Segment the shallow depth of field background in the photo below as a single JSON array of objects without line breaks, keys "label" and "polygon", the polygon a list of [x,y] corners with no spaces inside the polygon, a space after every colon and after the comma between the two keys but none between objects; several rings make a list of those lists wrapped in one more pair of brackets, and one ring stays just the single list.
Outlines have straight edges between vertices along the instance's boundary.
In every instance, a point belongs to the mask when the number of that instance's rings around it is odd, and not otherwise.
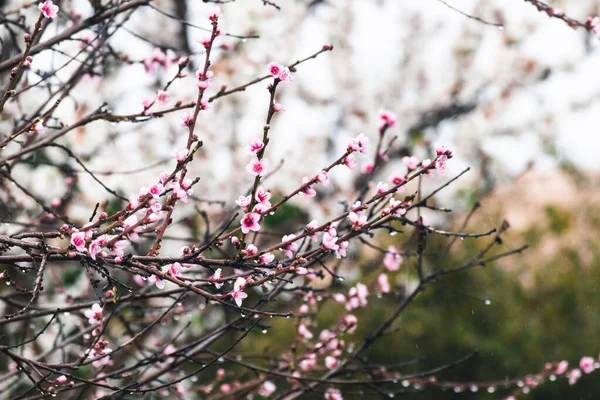
[{"label": "shallow depth of field background", "polygon": [[[276,1],[282,9],[264,6],[260,0],[242,0],[222,5],[224,31],[239,35],[258,34],[260,39],[220,38],[229,48],[215,52],[213,92],[226,82],[231,88],[264,74],[269,61],[287,64],[316,52],[324,44],[332,44],[335,50],[299,66],[293,83],[281,86],[278,100],[287,110],[276,117],[267,155],[273,166],[284,160],[278,173],[267,180],[270,190],[281,195],[299,185],[303,176],[311,176],[342,152],[349,138],[363,132],[376,143],[379,109],[389,109],[398,115],[398,125],[390,131],[398,137],[381,180],[404,168],[398,160],[407,153],[430,159],[432,143],[443,143],[455,152],[448,173],[425,184],[427,192],[470,165],[472,171],[437,196],[436,205],[454,209],[453,215],[426,214],[427,222],[442,229],[456,230],[476,200],[482,205],[466,230],[485,231],[507,220],[512,227],[505,239],[506,248],[528,243],[532,249],[483,268],[450,277],[429,288],[402,316],[398,328],[368,352],[372,361],[427,358],[419,367],[445,364],[479,348],[479,356],[437,377],[441,380],[495,380],[539,372],[547,361],[569,360],[573,364],[585,355],[597,356],[600,351],[600,78],[600,40],[541,14],[521,0],[452,0],[451,5],[486,20],[505,24],[502,30],[464,17],[435,0]],[[202,113],[196,130],[205,144],[190,172],[201,179],[194,192],[202,199],[231,202],[252,183],[244,172],[249,141],[261,134],[268,102],[267,84],[261,84],[211,104],[211,110]],[[62,139],[96,171],[126,171],[164,161],[173,165],[171,153],[188,138],[177,114],[145,124],[93,124]],[[120,114],[140,111],[144,97],[153,97],[158,83],[168,81],[175,69],[146,76],[141,63],[121,68],[107,65],[104,79],[91,79],[76,91],[79,102],[60,107],[59,114],[69,122],[107,102]],[[350,199],[358,173],[341,170],[331,174],[333,186],[315,200],[297,198],[284,217],[271,222],[270,230],[286,233],[286,218],[306,222],[331,216],[342,207],[331,199]],[[184,41],[181,25],[149,8],[136,13],[126,27],[157,45],[176,48],[191,47],[197,64],[203,57],[197,40],[207,33],[188,26]],[[569,387],[565,379],[545,384],[530,395],[533,399],[598,398],[598,372],[583,376],[577,386]],[[64,184],[52,167],[14,171],[49,201],[64,192]],[[107,175],[105,183],[128,196],[155,180],[167,163],[133,175]],[[110,198],[88,175],[79,175],[80,205],[69,210],[74,216],[86,220],[95,203]],[[429,262],[454,264],[476,252],[484,243],[467,239],[455,245],[448,259],[434,257],[448,242],[432,240],[428,249]],[[276,353],[288,346],[285,321],[267,336],[246,342],[243,349]],[[151,45],[123,30],[111,40],[116,49],[139,61],[153,50]],[[369,275],[382,258],[365,247],[344,269],[349,278]],[[200,221],[191,204],[178,210],[172,236],[187,237],[196,235]],[[579,21],[600,13],[600,3],[592,0],[551,1]],[[197,0],[187,1],[188,22],[207,27],[204,17],[211,6]],[[173,85],[171,102],[193,100],[196,89],[188,80]],[[384,320],[386,307],[394,306],[381,299],[372,299],[382,311],[362,316],[359,331]],[[60,62],[62,55],[47,53],[34,59],[34,68]],[[451,393],[432,390],[405,398],[452,398]],[[87,0],[62,3],[85,14],[91,12]],[[158,0],[154,6],[175,14],[174,1]],[[179,252],[181,242],[165,242],[163,254]],[[481,394],[462,393],[455,398],[496,398],[498,394]],[[201,205],[206,212],[219,214],[220,203]],[[401,246],[405,239],[398,235],[380,243]],[[58,47],[68,53],[76,51],[78,43],[65,43]],[[70,291],[87,277],[72,277]],[[21,2],[12,1],[5,8],[17,7]],[[341,311],[331,308],[331,320]],[[35,103],[35,90],[26,95]],[[48,157],[64,157],[59,152]]]}]

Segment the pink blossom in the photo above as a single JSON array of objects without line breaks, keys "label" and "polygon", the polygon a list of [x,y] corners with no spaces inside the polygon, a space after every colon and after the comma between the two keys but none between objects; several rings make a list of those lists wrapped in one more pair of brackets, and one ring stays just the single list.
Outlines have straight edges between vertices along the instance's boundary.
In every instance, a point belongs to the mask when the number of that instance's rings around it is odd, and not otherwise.
[{"label": "pink blossom", "polygon": [[569,363],[565,360],[559,362],[556,368],[555,373],[557,375],[561,375],[565,373],[567,371]]},{"label": "pink blossom", "polygon": [[251,257],[255,256],[258,252],[258,250],[256,246],[252,244],[250,244],[246,247],[245,251],[245,255],[249,257]]},{"label": "pink blossom", "polygon": [[208,85],[210,80],[214,75],[214,74],[211,70],[207,70],[205,74],[203,67],[200,68],[195,71],[195,75],[198,81],[204,81],[208,83]]},{"label": "pink blossom", "polygon": [[189,150],[186,148],[175,152],[174,151],[173,157],[178,161],[176,162],[181,163],[188,157],[189,153]]},{"label": "pink blossom", "polygon": [[251,202],[251,197],[250,195],[248,196],[239,196],[237,200],[235,201],[237,205],[238,205],[244,209],[244,211],[247,211],[247,209]]},{"label": "pink blossom", "polygon": [[317,220],[313,220],[305,226],[305,230],[308,232],[313,232],[317,227],[318,229],[318,222]]},{"label": "pink blossom", "polygon": [[338,244],[338,248],[336,249],[335,250],[335,257],[339,259],[339,258],[346,257],[348,250],[348,246],[350,245],[347,240],[344,240],[344,241]]},{"label": "pink blossom", "polygon": [[231,390],[231,385],[229,383],[225,383],[220,386],[220,391],[223,393],[229,393]]},{"label": "pink blossom", "polygon": [[356,159],[353,154],[350,154],[344,158],[342,162],[345,165],[351,170],[357,169],[356,168]]},{"label": "pink blossom", "polygon": [[394,246],[389,246],[386,254],[383,261],[385,268],[389,271],[397,271],[402,263],[402,257]]},{"label": "pink blossom", "polygon": [[176,277],[180,275],[181,269],[182,267],[180,263],[179,262],[175,262],[169,266],[168,273],[173,276]]},{"label": "pink blossom", "polygon": [[373,171],[375,166],[373,162],[369,162],[365,164],[364,164],[362,168],[362,173],[365,174],[371,174]]},{"label": "pink blossom", "polygon": [[338,389],[332,388],[328,388],[325,393],[325,400],[343,400],[343,397],[341,393]]},{"label": "pink blossom", "polygon": [[187,128],[188,127],[192,124],[193,120],[193,114],[189,113],[186,113],[179,118],[181,118],[181,122],[180,125]]},{"label": "pink blossom", "polygon": [[158,289],[163,289],[165,285],[165,281],[159,277],[155,275],[153,275],[149,277],[148,280],[151,284],[155,284]]},{"label": "pink blossom", "polygon": [[440,171],[441,172],[445,172],[447,171],[447,167],[446,163],[448,159],[449,158],[445,155],[439,155],[435,160],[435,169]]},{"label": "pink blossom", "polygon": [[401,176],[395,175],[390,178],[391,183],[395,186],[398,186],[404,183],[405,182],[405,178]]},{"label": "pink blossom", "polygon": [[107,240],[107,239],[106,235],[102,235],[95,240],[91,242],[88,248],[88,251],[92,259],[95,260],[97,254],[101,253],[103,247]]},{"label": "pink blossom", "polygon": [[241,230],[245,235],[251,231],[255,231],[255,232],[259,231],[260,227],[259,223],[260,215],[252,212],[245,214],[241,221]]},{"label": "pink blossom", "polygon": [[347,314],[343,319],[344,325],[345,325],[347,329],[345,330],[349,333],[353,333],[356,329],[358,321],[357,317],[352,314]]},{"label": "pink blossom", "polygon": [[136,274],[133,279],[134,279],[134,282],[139,286],[145,286],[145,284],[146,278],[145,278],[141,276]]},{"label": "pink blossom", "polygon": [[333,235],[328,231],[323,234],[322,244],[323,248],[335,251],[339,249],[339,245],[337,243],[337,237],[335,234]]},{"label": "pink blossom", "polygon": [[406,156],[402,158],[402,162],[406,165],[409,170],[413,170],[417,168],[419,164],[419,162],[417,158],[413,156],[410,157]]},{"label": "pink blossom", "polygon": [[103,356],[103,357],[97,360],[92,362],[92,364],[95,368],[99,368],[110,363],[110,359],[108,355],[111,351],[111,349],[107,348],[103,348],[105,349],[98,349],[100,350],[92,349],[89,351],[88,356],[91,360],[97,357]]},{"label": "pink blossom", "polygon": [[348,293],[349,297],[349,301],[346,305],[346,308],[349,310],[360,307],[365,307],[367,304],[368,289],[365,285],[361,283],[357,283],[356,286],[351,288]]},{"label": "pink blossom", "polygon": [[56,378],[56,382],[60,384],[63,384],[67,382],[67,377],[64,375],[62,375]]},{"label": "pink blossom", "polygon": [[257,139],[253,141],[250,146],[250,154],[256,154],[261,150],[264,148],[264,143],[261,141]]},{"label": "pink blossom", "polygon": [[[163,212],[155,213],[153,212],[148,215],[147,214],[146,220],[151,223],[160,220],[162,217]],[[183,200],[183,201],[187,203],[187,198]]]},{"label": "pink blossom", "polygon": [[278,112],[285,111],[284,107],[279,103],[274,103],[273,106],[273,110],[274,112]]},{"label": "pink blossom", "polygon": [[383,273],[378,276],[378,284],[382,293],[389,293],[390,291],[390,285],[387,274]]},{"label": "pink blossom", "polygon": [[41,134],[45,132],[45,128],[41,122],[37,122],[39,123],[36,123],[31,126],[31,130],[39,134]]},{"label": "pink blossom", "polygon": [[352,229],[356,230],[360,230],[362,226],[366,225],[367,221],[367,216],[362,213],[349,212],[348,218],[352,221],[353,225],[352,224]]},{"label": "pink blossom", "polygon": [[358,151],[362,153],[366,153],[366,146],[369,141],[369,139],[362,133],[361,133],[355,138],[351,139],[347,147],[347,151]]},{"label": "pink blossom", "polygon": [[264,397],[268,397],[275,392],[276,388],[276,385],[270,381],[265,381],[261,386],[258,393],[259,395]]},{"label": "pink blossom", "polygon": [[393,112],[385,110],[381,110],[383,111],[380,111],[380,117],[381,123],[379,127],[380,131],[384,126],[390,127],[394,127],[396,124],[396,116]]},{"label": "pink blossom", "polygon": [[302,315],[306,315],[309,311],[309,306],[306,304],[304,304],[300,306],[298,312]]},{"label": "pink blossom", "polygon": [[52,2],[54,1],[48,0],[44,1],[46,2],[40,3],[39,2],[38,7],[46,19],[47,18],[52,19],[56,17],[59,10],[59,7]]},{"label": "pink blossom", "polygon": [[403,203],[401,201],[397,200],[392,197],[392,198],[389,199],[389,206],[383,209],[382,212],[385,216],[393,211],[395,216],[401,216],[405,214],[406,214],[406,210],[407,209],[402,206]]},{"label": "pink blossom", "polygon": [[148,98],[144,98],[142,101],[143,108],[146,110],[147,110],[153,106],[154,102],[152,99]]},{"label": "pink blossom", "polygon": [[248,296],[247,294],[243,292],[244,288],[246,284],[246,280],[242,277],[238,277],[235,282],[234,285],[234,289],[232,293],[232,296],[234,300],[238,307],[241,307],[243,299],[247,298]]},{"label": "pink blossom", "polygon": [[138,232],[142,231],[142,226],[138,226],[130,230],[129,229],[137,224],[138,220],[136,216],[133,214],[123,221],[123,227],[125,230],[129,230],[127,234],[128,238],[133,241],[137,241],[139,238]]},{"label": "pink blossom", "polygon": [[164,170],[160,172],[159,177],[159,182],[164,185],[168,181],[170,177],[170,173],[165,170]]},{"label": "pink blossom", "polygon": [[328,186],[329,184],[329,180],[327,172],[324,170],[323,170],[319,172],[316,177],[316,180],[325,186]]},{"label": "pink blossom", "polygon": [[579,379],[582,375],[582,374],[581,370],[576,368],[567,373],[569,385],[573,385],[576,384]]},{"label": "pink blossom", "polygon": [[193,182],[194,181],[186,177],[180,184],[181,188],[186,189],[186,190],[190,188]]},{"label": "pink blossom", "polygon": [[528,387],[533,388],[539,385],[539,383],[538,379],[532,376],[527,376],[525,379],[525,385]]},{"label": "pink blossom", "polygon": [[349,298],[355,297],[359,300],[358,301],[359,306],[363,307],[367,305],[368,288],[364,284],[360,283],[357,283],[357,285],[349,290]]},{"label": "pink blossom", "polygon": [[205,38],[198,39],[197,42],[199,42],[206,50],[211,44],[211,38],[209,37],[203,37]]},{"label": "pink blossom", "polygon": [[163,354],[168,355],[175,353],[177,350],[177,349],[174,345],[170,344],[168,345],[167,345],[163,351]]},{"label": "pink blossom", "polygon": [[209,21],[213,23],[217,23],[219,19],[222,16],[220,7],[217,6],[213,8],[213,9],[209,15],[208,17]]},{"label": "pink blossom", "polygon": [[156,68],[155,67],[156,64],[160,65],[167,69],[170,63],[168,58],[164,52],[159,48],[155,48],[151,56],[145,58],[143,61],[144,66],[147,73],[154,73]]},{"label": "pink blossom", "polygon": [[258,261],[262,264],[267,264],[272,263],[275,258],[275,256],[271,253],[265,253],[261,255],[260,254]]},{"label": "pink blossom", "polygon": [[91,309],[85,311],[84,314],[87,319],[88,317],[88,321],[90,325],[100,324],[103,318],[103,309],[99,304],[95,303],[94,303],[91,308]]},{"label": "pink blossom", "polygon": [[335,293],[332,297],[332,299],[338,303],[342,303],[342,304],[346,302],[346,297],[341,293]]},{"label": "pink blossom", "polygon": [[293,79],[293,77],[290,70],[286,67],[279,72],[279,73],[277,77],[280,81],[285,82],[291,82]]},{"label": "pink blossom", "polygon": [[189,189],[187,188],[182,184],[178,182],[174,182],[171,186],[173,191],[173,195],[175,198],[180,200],[185,203],[188,203],[189,199],[188,198],[189,195],[193,194],[193,189]]},{"label": "pink blossom", "polygon": [[266,213],[266,211],[270,209],[270,207],[265,205],[261,203],[258,203],[253,207],[252,212],[262,215]]},{"label": "pink blossom", "polygon": [[377,194],[381,195],[389,190],[388,184],[382,182],[378,182],[377,187]]},{"label": "pink blossom", "polygon": [[271,197],[271,193],[265,190],[261,187],[259,186],[256,191],[255,196],[255,200],[264,205],[268,207],[272,206],[271,205],[270,201],[269,201]]},{"label": "pink blossom", "polygon": [[[142,60],[144,66],[145,72],[149,74],[153,74],[156,70],[156,68],[153,61],[151,57],[147,57]],[[144,108],[147,108],[145,106],[144,104]]]},{"label": "pink blossom", "polygon": [[170,96],[168,92],[163,90],[158,90],[157,93],[157,101],[159,104],[166,105],[170,100]]},{"label": "pink blossom", "polygon": [[319,340],[324,343],[328,342],[329,341],[334,338],[335,338],[335,334],[329,330],[327,329],[323,329],[319,335]]},{"label": "pink blossom", "polygon": [[[308,185],[301,190],[301,193],[306,197],[311,198],[309,197],[314,197],[316,194],[316,192],[312,185]],[[302,186],[306,185],[310,180],[308,177],[303,177],[302,180]]]},{"label": "pink blossom", "polygon": [[274,62],[272,62],[268,64],[269,73],[272,77],[277,78],[283,69],[284,68],[280,65]]},{"label": "pink blossom", "polygon": [[305,370],[303,371],[309,370],[317,366],[316,358],[314,354],[309,354],[306,359],[301,360],[298,364],[299,364],[300,369]]},{"label": "pink blossom", "polygon": [[147,195],[148,195],[148,192],[147,187],[141,187],[139,190],[138,195],[138,199],[141,200]]},{"label": "pink blossom", "polygon": [[296,270],[295,270],[298,275],[304,275],[308,274],[309,270],[307,268],[303,267],[296,267]]},{"label": "pink blossom", "polygon": [[161,212],[163,207],[161,203],[157,202],[152,203],[147,211],[150,211],[157,214]]},{"label": "pink blossom", "polygon": [[317,220],[312,220],[310,223],[305,226],[305,232],[306,232],[310,235],[310,239],[315,242],[318,241],[318,232],[315,232],[315,230],[318,226],[318,224]]},{"label": "pink blossom", "polygon": [[220,268],[218,268],[213,275],[209,276],[209,280],[214,281],[216,281],[213,283],[216,288],[219,289],[223,286],[223,283],[216,282],[217,281],[221,279],[222,269]]},{"label": "pink blossom", "polygon": [[203,110],[207,110],[209,109],[209,105],[207,100],[206,98],[202,98],[200,101],[200,108]]},{"label": "pink blossom", "polygon": [[[298,245],[296,242],[292,242],[288,244],[287,244],[280,249],[280,250],[284,252],[288,258],[292,258],[293,256],[293,252],[297,250],[298,250]],[[282,237],[282,243],[292,240],[297,236],[293,234],[289,234],[291,235],[286,235]]]},{"label": "pink blossom", "polygon": [[600,39],[600,17],[596,16],[597,17],[592,18],[590,22],[589,21],[592,30],[595,34],[598,39]]},{"label": "pink blossom", "polygon": [[197,80],[196,84],[198,88],[202,90],[206,90],[210,85],[211,81],[207,79],[208,80]]},{"label": "pink blossom", "polygon": [[350,207],[351,211],[360,212],[366,208],[367,207],[366,203],[364,206],[361,201],[357,201]]},{"label": "pink blossom", "polygon": [[301,338],[305,340],[310,340],[312,337],[313,339],[313,335],[310,331],[304,324],[300,324],[298,328],[298,333]]},{"label": "pink blossom", "polygon": [[123,257],[124,255],[124,248],[128,245],[128,241],[124,240],[118,240],[108,247],[108,249],[111,255],[113,255]]},{"label": "pink blossom", "polygon": [[259,160],[258,157],[254,157],[251,161],[246,167],[246,171],[252,175],[255,176],[261,176],[265,174],[267,169],[269,165],[269,160],[266,158]]},{"label": "pink blossom", "polygon": [[325,359],[325,364],[327,368],[332,369],[336,367],[338,363],[338,361],[335,357],[329,356],[328,355]]},{"label": "pink blossom", "polygon": [[444,155],[448,157],[448,158],[452,158],[452,153],[448,148],[447,146],[439,144],[436,144],[435,147],[436,154],[437,156]]},{"label": "pink blossom", "polygon": [[579,365],[581,370],[587,374],[592,373],[595,369],[594,364],[595,362],[593,358],[591,357],[583,357],[580,361]]},{"label": "pink blossom", "polygon": [[71,244],[75,247],[77,251],[82,252],[86,251],[86,236],[85,232],[77,232],[71,235]]},{"label": "pink blossom", "polygon": [[164,187],[163,185],[159,183],[160,184],[155,184],[148,186],[147,190],[149,194],[150,194],[156,199],[158,199],[160,195],[164,192]]},{"label": "pink blossom", "polygon": [[336,227],[337,229],[338,222],[332,222],[328,227],[326,231],[328,233],[332,236],[336,236],[337,234]]}]

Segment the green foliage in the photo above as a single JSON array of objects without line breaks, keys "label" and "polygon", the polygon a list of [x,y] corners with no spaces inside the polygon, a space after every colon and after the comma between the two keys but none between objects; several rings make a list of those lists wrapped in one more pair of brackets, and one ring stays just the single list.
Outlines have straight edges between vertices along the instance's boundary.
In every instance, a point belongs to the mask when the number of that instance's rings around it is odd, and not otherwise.
[{"label": "green foliage", "polygon": [[[308,222],[308,214],[298,206],[288,202],[283,204],[277,211],[276,213],[265,217],[264,222],[265,226],[271,229],[276,228],[279,230],[284,231],[286,226],[297,226],[296,222],[300,221],[305,223]],[[280,199],[275,199],[271,202],[274,204]]]},{"label": "green foliage", "polygon": [[[428,286],[402,314],[386,335],[376,341],[365,354],[371,364],[389,364],[417,360],[414,364],[396,369],[402,373],[419,372],[453,362],[474,351],[479,352],[466,362],[437,374],[438,379],[467,382],[500,380],[534,374],[542,370],[546,362],[555,362],[565,359],[575,366],[582,356],[596,356],[600,350],[597,338],[600,331],[600,285],[600,248],[595,244],[591,246],[592,258],[582,257],[581,249],[562,245],[551,258],[543,254],[541,244],[551,237],[568,234],[573,228],[571,215],[558,208],[547,207],[545,219],[524,232],[525,241],[532,247],[526,253],[508,258],[499,262],[442,277],[435,284]],[[467,239],[456,243],[449,255],[443,255],[449,239],[432,236],[429,240],[425,260],[426,268],[435,269],[461,265],[484,248],[489,241]],[[600,388],[596,383],[600,375],[600,370],[581,379],[576,386],[570,387],[565,378],[545,383],[531,392],[531,399],[585,399],[600,398]],[[360,321],[356,334],[347,334],[342,338],[353,347],[359,344],[358,338],[368,336],[387,319],[401,299],[391,294],[382,297],[370,296],[368,309],[354,310]],[[288,338],[296,327],[291,320],[275,319],[268,335],[256,335],[248,348],[275,354],[289,349],[292,344]],[[432,388],[422,393],[406,393],[402,398],[415,399],[491,399],[502,398],[510,393],[502,389],[493,394],[484,391],[455,393]],[[343,306],[328,300],[322,307],[317,326],[311,328],[315,335],[334,324],[345,312]],[[362,281],[373,282],[379,272],[380,257],[372,260],[356,260],[363,269]],[[400,271],[390,274],[390,281],[402,283],[415,278],[411,260],[406,259]],[[492,251],[506,251],[521,244],[521,238],[510,237]],[[386,389],[395,391],[401,388],[390,384]],[[536,257],[545,261],[535,263]]]},{"label": "green foliage", "polygon": [[570,215],[552,206],[545,207],[545,212],[549,223],[549,227],[552,232],[556,234],[560,234],[564,232],[569,229],[570,225]]},{"label": "green foliage", "polygon": [[81,265],[77,265],[77,266],[66,268],[65,272],[61,276],[62,284],[67,288],[71,287],[76,284],[84,269]]}]

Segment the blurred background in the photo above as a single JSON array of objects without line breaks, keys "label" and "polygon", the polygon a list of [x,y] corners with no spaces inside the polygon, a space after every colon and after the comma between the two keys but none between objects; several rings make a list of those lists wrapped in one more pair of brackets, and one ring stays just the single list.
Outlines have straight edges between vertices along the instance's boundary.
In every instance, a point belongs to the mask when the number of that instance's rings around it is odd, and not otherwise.
[{"label": "blurred background", "polygon": [[[434,143],[443,143],[455,153],[447,174],[424,181],[423,190],[429,192],[470,166],[469,172],[436,196],[435,205],[453,209],[453,213],[425,213],[426,222],[441,229],[458,230],[477,201],[481,205],[465,229],[470,232],[489,230],[507,220],[511,227],[504,239],[503,250],[528,244],[528,251],[478,269],[442,279],[407,309],[392,332],[368,352],[370,361],[381,363],[425,359],[403,371],[410,372],[451,362],[477,349],[479,355],[439,375],[438,380],[475,381],[502,380],[540,371],[546,362],[569,360],[573,366],[585,355],[596,357],[600,349],[600,86],[600,40],[583,30],[574,30],[522,0],[448,0],[448,4],[489,23],[465,17],[438,0],[277,0],[278,9],[257,0],[240,0],[222,4],[223,32],[240,36],[259,35],[258,39],[222,35],[213,63],[213,90],[235,87],[264,74],[269,61],[288,64],[317,52],[326,43],[335,49],[299,66],[293,83],[281,86],[278,100],[287,110],[276,117],[267,155],[280,170],[266,181],[277,196],[298,187],[303,176],[312,176],[344,151],[348,139],[362,132],[376,144],[379,113],[382,108],[396,113],[398,122],[388,135],[397,136],[380,180],[405,171],[400,159],[412,153],[420,159],[432,158]],[[143,101],[173,76],[176,66],[145,74],[142,60],[156,48],[179,55],[188,54],[196,67],[205,56],[197,40],[206,36],[206,14],[215,5],[200,1],[157,0],[131,16],[126,26],[110,40],[116,52],[129,55],[132,65],[103,65],[102,78],[90,76],[56,112],[66,124],[107,103],[116,115],[141,111]],[[196,236],[202,223],[197,208],[217,217],[252,183],[248,175],[239,173],[248,161],[247,148],[253,138],[260,136],[269,100],[265,82],[214,102],[200,118],[197,131],[205,146],[192,165],[191,174],[202,177],[194,192],[199,201],[177,210],[174,237]],[[69,134],[64,140],[92,171],[107,172],[104,182],[127,197],[155,180],[161,170],[174,163],[171,153],[183,146],[188,135],[180,125],[181,113],[139,124],[94,123]],[[342,208],[330,199],[351,199],[360,173],[337,169],[331,175],[332,185],[313,202],[300,197],[294,200],[281,218],[270,221],[273,232],[286,232],[286,224],[330,217]],[[64,195],[67,188],[60,170],[40,164],[16,166],[14,174],[49,202]],[[528,395],[534,399],[600,399],[597,371],[570,388],[565,379],[543,385]],[[76,174],[76,200],[64,210],[85,222],[97,201],[110,208],[110,195],[86,174]],[[487,243],[467,239],[456,244],[442,260],[438,256],[449,240],[434,239],[427,250],[427,263],[456,265],[482,249]],[[277,353],[289,347],[290,322],[280,321],[280,328],[244,344],[245,348]],[[382,256],[365,248],[353,252],[352,265],[344,267],[349,279],[376,276]],[[592,0],[556,0],[550,3],[578,21],[600,14],[600,2]],[[35,57],[31,69],[50,70],[80,47],[76,41],[59,45],[64,54],[49,51]],[[433,389],[404,396],[416,399],[467,398],[498,398],[502,393],[452,393]],[[370,322],[361,324],[362,336],[383,320],[394,305],[391,298],[373,298],[382,312],[361,315]],[[196,87],[183,79],[171,86],[171,103],[194,100]],[[72,0],[60,5],[89,17],[92,13],[90,2]],[[406,236],[381,238],[381,247],[406,245]],[[53,163],[67,162],[64,153],[50,149],[42,155]],[[327,327],[341,311],[332,306],[319,323]],[[165,243],[163,254],[177,253],[183,244],[175,240]],[[7,1],[3,10],[18,9],[25,1]],[[68,280],[73,289],[87,279],[84,274]],[[22,99],[35,103],[36,91],[31,89]],[[359,162],[359,170],[372,159],[373,151]],[[12,123],[3,114],[0,127],[9,129]],[[402,270],[397,277],[397,284],[409,281]],[[58,73],[68,76],[71,66]],[[146,166],[141,172],[122,174]]]}]

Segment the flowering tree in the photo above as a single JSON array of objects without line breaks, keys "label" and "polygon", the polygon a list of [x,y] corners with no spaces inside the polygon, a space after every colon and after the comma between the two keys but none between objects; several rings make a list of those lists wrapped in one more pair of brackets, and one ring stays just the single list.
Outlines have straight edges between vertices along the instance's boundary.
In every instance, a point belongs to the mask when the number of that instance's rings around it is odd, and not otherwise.
[{"label": "flowering tree", "polygon": [[[592,357],[583,357],[575,369],[565,361],[547,363],[538,374],[486,382],[460,382],[438,379],[439,374],[468,360],[473,354],[437,366],[404,373],[401,353],[387,366],[370,361],[368,351],[396,329],[401,315],[425,290],[439,281],[523,251],[526,246],[504,248],[502,237],[510,225],[500,221],[498,228],[465,233],[470,213],[460,232],[438,229],[425,214],[451,212],[436,203],[435,196],[466,173],[447,174],[454,152],[441,144],[429,146],[429,159],[406,154],[388,177],[390,153],[394,152],[396,117],[392,111],[381,111],[373,134],[353,134],[326,163],[306,165],[312,172],[285,190],[268,181],[285,174],[285,166],[275,164],[277,141],[294,140],[278,133],[274,122],[285,109],[278,101],[305,64],[334,50],[329,44],[290,64],[264,63],[262,76],[231,88],[225,83],[215,90],[213,84],[232,44],[218,42],[223,38],[255,39],[255,35],[236,35],[222,30],[223,17],[217,8],[206,15],[206,36],[198,39],[201,53],[156,46],[139,59],[117,47],[132,17],[146,8],[189,26],[182,16],[174,15],[148,0],[98,1],[85,17],[67,4],[49,1],[6,12],[3,18],[14,52],[0,63],[0,72],[7,73],[0,105],[4,129],[0,140],[1,212],[4,225],[0,227],[1,328],[2,391],[9,398],[128,398],[153,393],[182,398],[236,398],[254,396],[291,399],[313,394],[329,399],[376,394],[390,397],[409,390],[502,391],[510,396],[528,392],[544,381],[566,376],[572,384],[599,366]],[[268,97],[255,99],[266,117],[255,139],[231,150],[231,159],[242,160],[240,185],[232,187],[238,200],[228,202],[212,201],[199,194],[208,170],[225,166],[203,164],[204,152],[217,152],[199,125],[202,119],[220,119],[218,104],[253,86],[267,87]],[[122,137],[173,116],[180,121],[172,143],[153,138],[150,145],[167,147],[171,157],[129,172],[147,172],[148,181],[134,180],[135,193],[113,188],[118,169],[98,171],[89,167],[109,141],[126,148],[126,156],[133,159],[147,145],[141,139],[138,150]],[[115,110],[111,79],[117,74],[143,74],[152,80],[153,95],[135,104],[133,113]],[[460,264],[448,263],[446,257],[458,239],[486,241],[482,249]],[[597,17],[581,23],[541,2],[529,0],[537,9],[570,25],[598,34],[600,27]],[[290,345],[282,352],[255,352],[257,342],[283,331]],[[94,135],[93,125],[115,127],[92,149],[78,150],[76,135]],[[35,172],[50,167],[61,180],[56,189],[45,191]],[[394,304],[381,322],[370,327],[368,315],[378,309],[381,300]],[[107,97],[93,109],[86,100],[91,83]],[[344,190],[335,179],[340,170],[354,181],[354,187]],[[448,240],[443,251],[431,254],[428,246],[439,239]],[[279,8],[275,2],[263,1],[265,7]],[[84,178],[96,187],[89,194]],[[205,183],[205,188],[220,186],[217,181]]]}]

